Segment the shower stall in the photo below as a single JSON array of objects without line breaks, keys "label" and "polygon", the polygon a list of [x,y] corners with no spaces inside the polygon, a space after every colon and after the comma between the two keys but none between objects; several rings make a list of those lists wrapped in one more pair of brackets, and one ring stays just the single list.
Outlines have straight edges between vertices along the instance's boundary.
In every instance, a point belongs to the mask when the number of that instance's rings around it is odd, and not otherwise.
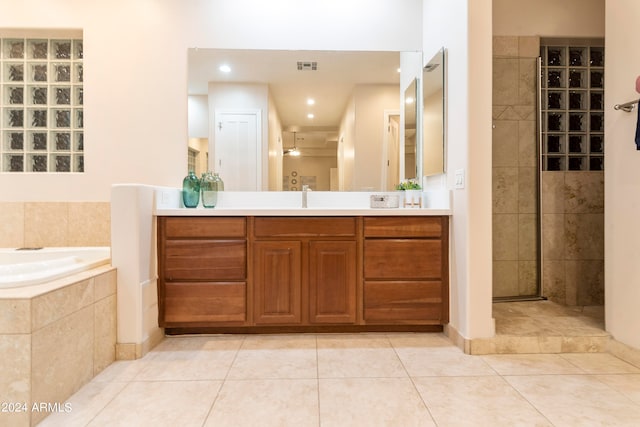
[{"label": "shower stall", "polygon": [[493,296],[495,301],[531,300],[547,298],[563,305],[603,305],[604,285],[604,215],[603,179],[604,157],[604,45],[603,40],[567,40],[494,36],[493,84]]}]

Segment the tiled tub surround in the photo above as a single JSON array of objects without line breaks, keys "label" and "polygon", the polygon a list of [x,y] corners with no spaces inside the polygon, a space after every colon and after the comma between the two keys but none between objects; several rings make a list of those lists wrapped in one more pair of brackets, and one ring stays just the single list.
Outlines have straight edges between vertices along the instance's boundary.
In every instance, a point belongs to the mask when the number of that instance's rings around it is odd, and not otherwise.
[{"label": "tiled tub surround", "polygon": [[537,294],[538,274],[537,270],[538,254],[538,244],[537,217],[538,213],[537,190],[536,112],[536,59],[539,54],[539,37],[493,37],[493,138],[492,142],[493,222],[493,297],[533,296]]},{"label": "tiled tub surround", "polygon": [[0,247],[53,247],[76,246],[110,246],[110,202],[0,202]]},{"label": "tiled tub surround", "polygon": [[50,413],[46,411],[31,412],[33,404],[57,404],[63,411],[66,400],[81,387],[115,360],[116,326],[116,269],[108,265],[44,284],[28,287],[0,290],[0,359],[2,363],[2,374],[0,378],[0,394],[2,402],[25,403],[27,412],[0,413],[0,425],[7,426],[35,425]]}]

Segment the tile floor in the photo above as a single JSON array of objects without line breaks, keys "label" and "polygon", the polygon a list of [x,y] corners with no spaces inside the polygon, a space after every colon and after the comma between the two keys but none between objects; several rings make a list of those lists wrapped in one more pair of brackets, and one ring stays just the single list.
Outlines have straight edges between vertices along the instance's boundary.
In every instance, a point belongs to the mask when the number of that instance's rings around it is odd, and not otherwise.
[{"label": "tile floor", "polygon": [[377,333],[371,334],[234,335],[169,337],[141,360],[115,362],[69,399],[71,412],[51,414],[39,426],[261,426],[402,426],[640,426],[640,369],[607,353],[535,354],[501,354],[478,356],[464,354],[443,335],[436,333]]},{"label": "tile floor", "polygon": [[564,306],[545,300],[539,301],[503,302],[493,304],[493,316],[495,320],[496,335],[491,338],[471,340],[471,353],[478,354],[557,353],[586,352],[602,352],[607,350],[607,346],[611,337],[604,329],[604,306]]}]

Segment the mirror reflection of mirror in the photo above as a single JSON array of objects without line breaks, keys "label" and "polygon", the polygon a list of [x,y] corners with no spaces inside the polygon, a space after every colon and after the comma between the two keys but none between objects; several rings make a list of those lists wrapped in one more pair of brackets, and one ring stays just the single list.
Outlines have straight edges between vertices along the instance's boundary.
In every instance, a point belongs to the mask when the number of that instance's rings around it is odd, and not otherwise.
[{"label": "mirror reflection of mirror", "polygon": [[445,112],[445,51],[443,47],[433,56],[424,68],[422,81],[423,91],[423,175],[427,176],[445,173],[445,141],[444,124],[446,119]]},{"label": "mirror reflection of mirror", "polygon": [[418,100],[418,80],[414,78],[405,91],[404,96],[404,133],[405,137],[404,146],[404,179],[417,179],[417,165],[416,161],[417,149],[417,112],[419,103]]},{"label": "mirror reflection of mirror", "polygon": [[[234,189],[235,180],[247,180],[245,184],[235,186],[235,190],[286,190],[299,189],[306,179],[319,190],[361,191],[385,189],[387,184],[381,172],[382,165],[387,163],[387,151],[383,149],[385,112],[400,109],[400,52],[310,51],[188,49],[189,91],[189,134],[192,153],[210,158],[205,167],[220,173],[225,182],[225,188]],[[236,114],[250,109],[256,116],[256,141],[242,145],[242,152],[230,157],[241,157],[246,164],[240,164],[229,158],[230,152],[220,145],[220,126],[228,128],[233,120],[225,121],[216,117],[223,112]],[[292,185],[290,172],[295,169],[299,175],[296,185]],[[230,71],[221,71],[219,66],[229,65]],[[193,159],[192,164],[201,165],[203,160]],[[235,171],[245,171],[225,178]],[[295,149],[299,156],[292,155]],[[203,139],[207,148],[203,150]]]}]

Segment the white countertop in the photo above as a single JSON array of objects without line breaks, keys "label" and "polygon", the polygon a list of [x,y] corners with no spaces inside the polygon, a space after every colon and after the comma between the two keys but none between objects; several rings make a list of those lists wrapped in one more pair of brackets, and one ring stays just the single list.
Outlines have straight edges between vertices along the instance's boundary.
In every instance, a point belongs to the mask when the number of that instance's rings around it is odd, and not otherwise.
[{"label": "white countertop", "polygon": [[157,216],[444,216],[452,215],[449,191],[422,192],[423,207],[402,207],[402,202],[399,208],[370,208],[370,199],[372,195],[391,194],[398,198],[397,193],[347,192],[334,192],[312,191],[307,193],[307,207],[302,209],[302,192],[239,192],[227,191],[218,193],[218,202],[215,208],[204,208],[201,204],[195,208],[185,208],[181,201],[181,190],[174,188],[158,188],[155,193],[154,208],[153,214]]},{"label": "white countertop", "polygon": [[383,208],[379,209],[365,208],[361,209],[353,208],[248,208],[207,208],[200,207],[196,208],[158,209],[154,212],[156,216],[444,216],[451,215],[451,211],[447,209],[415,208]]}]

